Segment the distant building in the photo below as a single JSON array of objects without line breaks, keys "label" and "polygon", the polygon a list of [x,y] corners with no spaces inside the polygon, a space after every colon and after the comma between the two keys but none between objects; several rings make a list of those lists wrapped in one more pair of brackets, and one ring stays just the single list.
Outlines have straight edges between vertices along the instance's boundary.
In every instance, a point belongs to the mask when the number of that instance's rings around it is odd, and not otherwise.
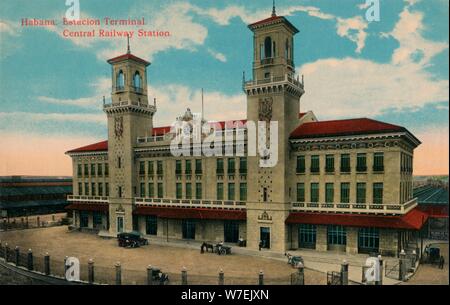
[{"label": "distant building", "polygon": [[[137,230],[152,238],[237,242],[239,237],[246,239],[248,248],[283,252],[289,249],[307,248],[355,253],[379,252],[383,255],[395,255],[406,246],[426,221],[427,215],[419,210],[413,196],[412,179],[414,149],[421,144],[419,140],[404,127],[365,118],[327,121],[319,121],[312,112],[300,113],[300,99],[305,92],[303,79],[295,73],[294,54],[294,35],[299,31],[291,22],[273,12],[271,17],[247,26],[253,33],[253,80],[243,80],[243,89],[247,97],[247,118],[238,122],[278,121],[278,163],[272,167],[261,166],[261,155],[176,157],[170,151],[171,140],[177,135],[170,126],[154,127],[153,119],[157,109],[155,103],[149,103],[147,92],[147,68],[150,63],[128,52],[110,60],[112,86],[111,103],[103,103],[108,123],[108,140],[71,150],[66,153],[72,157],[74,195],[68,198],[72,203],[68,208],[75,211],[74,225],[82,228],[101,229],[103,235],[114,236],[119,232]],[[230,132],[247,135],[242,143],[232,139],[234,145],[248,145],[248,128],[237,127]],[[210,132],[226,139],[227,132],[214,130]],[[194,117],[189,109],[181,119]],[[269,132],[261,133],[256,136],[267,139]],[[368,114],[372,105],[367,104]]]},{"label": "distant building", "polygon": [[9,176],[7,177],[0,177],[0,217],[13,217],[46,214],[50,214],[60,212],[65,212],[65,207],[68,203],[66,199],[68,195],[72,195],[72,178],[68,177],[44,177],[22,176]]}]

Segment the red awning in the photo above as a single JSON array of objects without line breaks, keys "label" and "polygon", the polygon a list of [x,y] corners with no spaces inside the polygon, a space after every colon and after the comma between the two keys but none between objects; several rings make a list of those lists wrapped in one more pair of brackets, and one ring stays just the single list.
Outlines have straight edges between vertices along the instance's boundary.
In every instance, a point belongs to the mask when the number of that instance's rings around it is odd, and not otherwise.
[{"label": "red awning", "polygon": [[96,204],[78,203],[73,203],[65,207],[65,209],[72,210],[91,211],[108,212],[109,210],[109,205],[107,204]]},{"label": "red awning", "polygon": [[138,215],[152,215],[163,218],[180,219],[190,219],[233,220],[246,220],[246,212],[241,210],[212,209],[196,208],[182,208],[162,207],[142,206],[138,206],[133,212],[133,214]]},{"label": "red awning", "polygon": [[416,207],[405,215],[399,216],[383,216],[354,214],[342,214],[320,213],[295,212],[291,213],[286,220],[286,224],[299,224],[332,225],[338,225],[354,227],[368,227],[383,228],[402,229],[419,230],[427,220],[428,214],[422,212]]},{"label": "red awning", "polygon": [[448,218],[449,214],[448,216],[449,209],[448,205],[423,205],[419,206],[419,208],[422,212],[427,213],[429,217],[434,218]]}]

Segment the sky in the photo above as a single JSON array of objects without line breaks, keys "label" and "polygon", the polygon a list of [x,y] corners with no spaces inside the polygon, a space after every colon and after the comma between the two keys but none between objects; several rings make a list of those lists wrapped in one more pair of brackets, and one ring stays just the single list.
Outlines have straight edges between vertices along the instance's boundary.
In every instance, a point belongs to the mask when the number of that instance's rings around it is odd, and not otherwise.
[{"label": "sky", "polygon": [[[271,16],[272,0],[245,1],[241,0],[154,0],[148,1],[79,0],[81,18],[102,19],[108,17],[112,19],[145,18],[145,25],[140,26],[78,26],[66,26],[61,23],[68,8],[65,0],[1,0],[0,8],[0,175],[72,175],[71,161],[64,151],[107,139],[106,116],[102,110],[102,96],[111,97],[111,69],[105,60],[126,53],[126,39],[122,37],[111,38],[95,37],[91,38],[65,37],[63,31],[112,30],[154,30],[171,32],[169,37],[133,37],[130,42],[132,53],[153,63],[148,68],[149,100],[156,96],[158,110],[155,116],[155,126],[167,126],[189,106],[195,113],[201,111],[201,87],[205,93],[205,118],[213,120],[241,119],[246,117],[246,98],[242,90],[242,74],[251,75],[252,61],[252,34],[246,25]],[[312,110],[319,120],[367,117],[404,126],[421,140],[422,144],[415,150],[414,175],[435,175],[448,174],[449,140],[449,27],[449,2],[445,0],[398,0],[380,1],[380,21],[367,21],[366,12],[370,7],[362,0],[327,0],[276,0],[276,14],[286,16],[300,31],[295,37],[294,56],[297,74],[304,76],[306,93],[301,100],[301,112]],[[25,27],[21,25],[23,18],[54,19],[57,25],[41,27]]]}]

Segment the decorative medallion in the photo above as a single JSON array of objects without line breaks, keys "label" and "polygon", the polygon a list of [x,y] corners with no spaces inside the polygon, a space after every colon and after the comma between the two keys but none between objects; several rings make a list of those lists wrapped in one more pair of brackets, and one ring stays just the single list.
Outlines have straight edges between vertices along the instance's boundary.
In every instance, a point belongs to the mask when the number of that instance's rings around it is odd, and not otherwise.
[{"label": "decorative medallion", "polygon": [[262,213],[260,213],[262,214],[258,216],[258,220],[261,221],[272,221],[272,217],[265,211]]},{"label": "decorative medallion", "polygon": [[270,122],[272,118],[272,113],[273,99],[270,97],[266,97],[262,99],[260,99],[259,104],[259,120],[262,121]]}]

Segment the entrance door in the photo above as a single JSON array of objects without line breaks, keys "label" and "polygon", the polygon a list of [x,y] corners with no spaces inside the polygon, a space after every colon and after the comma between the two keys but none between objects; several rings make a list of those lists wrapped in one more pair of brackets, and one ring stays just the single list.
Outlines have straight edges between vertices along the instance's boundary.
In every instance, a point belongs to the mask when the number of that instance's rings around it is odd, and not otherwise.
[{"label": "entrance door", "polygon": [[86,228],[88,227],[89,217],[89,213],[87,212],[81,211],[80,214],[80,227],[82,228]]},{"label": "entrance door", "polygon": [[379,229],[375,228],[360,228],[358,232],[358,252],[361,253],[367,254],[374,253],[378,253],[379,251]]},{"label": "entrance door", "polygon": [[225,221],[224,224],[224,241],[226,242],[233,243],[237,243],[239,238],[239,224],[237,221],[233,221],[231,220],[229,221]]},{"label": "entrance door", "polygon": [[196,221],[187,219],[188,220],[183,220],[182,225],[182,238],[185,239],[195,239],[195,222]]},{"label": "entrance door", "polygon": [[260,232],[261,248],[271,249],[270,248],[270,228],[266,227],[262,227],[260,228]]},{"label": "entrance door", "polygon": [[122,233],[123,232],[124,224],[123,216],[118,216],[117,219],[117,231],[118,233]]}]

